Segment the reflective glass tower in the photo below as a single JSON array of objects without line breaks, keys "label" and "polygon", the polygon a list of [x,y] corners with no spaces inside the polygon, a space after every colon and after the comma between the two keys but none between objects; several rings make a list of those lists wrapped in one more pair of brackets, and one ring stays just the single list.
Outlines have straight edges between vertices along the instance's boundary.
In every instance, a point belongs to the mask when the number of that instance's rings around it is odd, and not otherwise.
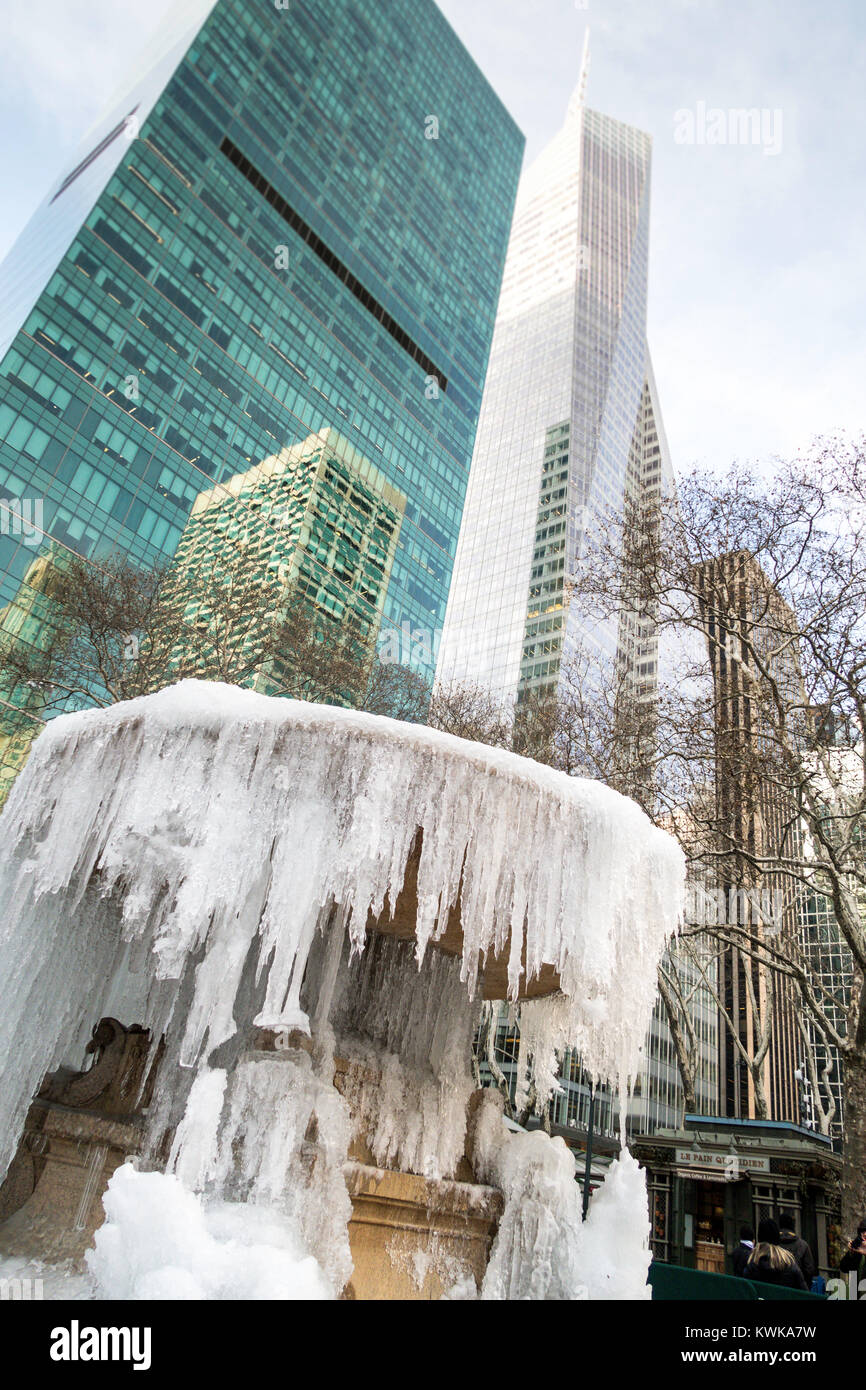
[{"label": "reflective glass tower", "polygon": [[39,556],[75,552],[95,562],[117,550],[148,566],[174,553],[198,494],[328,429],[406,499],[399,539],[381,606],[382,624],[435,630],[444,615],[523,148],[523,137],[432,0],[313,0],[285,5],[227,0],[181,0],[137,77],[63,172],[0,271],[0,610],[7,630],[24,631],[15,614],[39,609],[28,589]]},{"label": "reflective glass tower", "polygon": [[[585,107],[588,53],[585,49],[582,74],[560,131],[521,177],[437,671],[443,685],[468,681],[513,702],[529,691],[556,692],[565,665],[579,647],[592,664],[624,673],[635,701],[652,701],[658,689],[659,638],[649,614],[634,614],[627,622],[590,624],[569,611],[567,582],[594,516],[625,511],[628,501],[648,509],[674,481],[648,347],[646,329],[650,198],[651,139],[647,134]],[[638,1134],[680,1122],[683,1091],[668,1023],[659,1003],[647,1038],[644,1067],[631,1100],[628,1125]],[[551,1121],[565,1130],[586,1127],[590,1091],[578,1055],[567,1052],[559,1076],[562,1089],[551,1105]],[[715,1022],[702,997],[696,1004],[695,1031],[700,1040],[699,1095],[709,1101]],[[496,1055],[506,1072],[517,1065],[518,1031],[502,1012],[496,1034]],[[613,1134],[617,1124],[614,1096],[604,1087],[596,1094],[594,1123]]]},{"label": "reflective glass tower", "polygon": [[[585,107],[586,56],[579,89],[572,98],[564,126],[521,179],[438,667],[442,681],[472,679],[512,699],[523,689],[555,686],[568,645],[579,638],[600,656],[614,658],[624,634],[603,627],[577,632],[569,624],[565,579],[575,562],[592,515],[624,506],[626,496],[651,496],[672,476],[646,340],[651,141],[648,135]],[[653,644],[636,631],[629,636],[636,677],[639,647]],[[655,659],[646,651],[639,653],[646,669]]]}]

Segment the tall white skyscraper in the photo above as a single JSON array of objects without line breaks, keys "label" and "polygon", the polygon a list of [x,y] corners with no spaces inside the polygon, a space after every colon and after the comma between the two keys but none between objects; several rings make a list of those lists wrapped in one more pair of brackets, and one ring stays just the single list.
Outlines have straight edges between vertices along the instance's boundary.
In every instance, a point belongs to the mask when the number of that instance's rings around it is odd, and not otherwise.
[{"label": "tall white skyscraper", "polygon": [[[561,130],[521,177],[437,668],[440,683],[475,682],[512,701],[531,689],[555,690],[570,652],[580,645],[601,666],[618,660],[636,699],[652,700],[658,689],[658,636],[648,616],[635,613],[627,622],[591,625],[568,610],[566,577],[574,570],[592,517],[624,511],[629,498],[649,505],[674,482],[646,338],[651,142],[647,134],[586,108],[584,101],[588,59],[585,48],[581,76]],[[630,1123],[637,1134],[680,1123],[683,1092],[667,1020],[659,1003],[647,1041],[645,1063],[630,1104]],[[551,1119],[566,1129],[585,1126],[590,1093],[578,1059],[566,1054]],[[695,1023],[702,1053],[697,1086],[702,1105],[709,1107],[714,1073],[715,1020],[701,1000]],[[612,1133],[616,1130],[615,1098],[604,1089],[597,1097],[595,1124]],[[505,1069],[516,1060],[515,1030],[501,1022],[497,1056]]]},{"label": "tall white skyscraper", "polygon": [[654,688],[656,654],[653,634],[581,627],[568,616],[565,579],[575,565],[591,515],[621,508],[630,492],[649,497],[672,475],[646,340],[646,316],[651,144],[649,135],[586,108],[583,100],[587,63],[586,49],[581,79],[560,132],[521,177],[438,664],[441,682],[472,680],[512,699],[527,687],[555,687],[563,658],[578,638],[611,659],[627,643],[636,679]]}]

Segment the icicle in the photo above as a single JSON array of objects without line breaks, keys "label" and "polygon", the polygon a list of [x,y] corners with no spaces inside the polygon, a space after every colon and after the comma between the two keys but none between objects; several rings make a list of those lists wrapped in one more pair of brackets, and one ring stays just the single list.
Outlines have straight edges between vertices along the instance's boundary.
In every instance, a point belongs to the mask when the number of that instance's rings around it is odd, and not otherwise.
[{"label": "icicle", "polygon": [[[434,1177],[454,1172],[464,1139],[474,992],[486,959],[510,951],[508,977],[511,1000],[546,964],[559,972],[561,995],[524,1011],[527,1045],[535,1057],[537,1085],[550,1090],[556,1049],[573,1045],[590,1073],[618,1080],[634,1074],[655,997],[656,962],[677,924],[685,871],[680,849],[631,802],[597,783],[566,776],[511,754],[394,721],[197,682],[186,682],[144,700],[55,719],[41,734],[0,818],[0,897],[6,910],[0,929],[0,1177],[15,1150],[29,1103],[43,1076],[116,1000],[136,1022],[170,1035],[170,1057],[195,1073],[171,1163],[202,1196],[275,1210],[316,1247],[333,1292],[347,1269],[345,1185],[337,1179],[351,1137],[346,1109],[323,1063],[301,1054],[243,1060],[227,1075],[210,1059],[253,1023],[288,1029],[308,1026],[303,981],[320,932],[339,937],[319,976],[325,999],[335,997],[330,1024],[320,1008],[319,1053],[333,1032],[347,1052],[364,1136],[376,1155]],[[369,950],[366,924],[397,903],[414,845],[418,845],[416,941]],[[509,1190],[519,1192],[529,1170],[555,1187],[566,1169],[561,1151],[534,1147],[524,1175],[509,1166]],[[214,1230],[187,1205],[178,1177],[163,1175],[179,1213],[196,1227],[199,1251],[213,1250]],[[313,1188],[287,1182],[288,1165],[314,1142],[322,1151]],[[432,949],[459,900],[463,933],[462,959],[453,960]],[[128,1197],[144,1174],[117,1178],[113,1211],[129,1210]],[[153,1108],[168,1129],[180,1119],[164,1095]],[[572,1275],[564,1263],[559,1274],[537,1277],[564,1289]],[[363,1076],[365,1068],[379,1076],[374,1093]]]},{"label": "icicle", "polygon": [[575,1179],[575,1159],[563,1140],[539,1131],[509,1134],[503,1123],[501,1096],[487,1091],[475,1117],[472,1157],[477,1177],[502,1189],[505,1205],[480,1293],[483,1300],[550,1300],[647,1299],[652,1296],[645,1280],[650,1261],[648,1204],[645,1175],[627,1149],[612,1163],[600,1192],[594,1196],[586,1222],[582,1218],[582,1189]]},{"label": "icicle", "polygon": [[373,941],[359,960],[343,962],[336,982],[331,1020],[337,1054],[346,1062],[345,1093],[355,1120],[356,1136],[370,1149],[377,1166],[402,1168],[434,1179],[452,1177],[464,1152],[468,1102],[474,1088],[470,1061],[477,1011],[460,980],[460,962],[434,951],[417,967],[412,943],[380,938]]},{"label": "icicle", "polygon": [[[635,804],[598,784],[566,776],[502,751],[480,747],[431,730],[343,710],[279,700],[213,684],[187,682],[144,700],[53,720],[38,740],[2,816],[4,920],[0,956],[7,997],[0,1024],[0,1120],[3,1172],[17,1140],[27,1102],[61,1041],[84,1014],[100,1016],[92,980],[111,979],[125,942],[138,940],[150,957],[150,978],[179,981],[190,958],[199,958],[183,1053],[188,1066],[231,1034],[234,996],[251,941],[258,935],[260,967],[269,976],[260,1020],[280,1027],[300,1024],[298,1001],[306,958],[323,910],[336,901],[345,909],[353,945],[363,949],[367,916],[396,901],[419,829],[417,953],[421,960],[460,896],[464,937],[462,975],[471,986],[483,956],[512,940],[510,991],[519,990],[522,941],[530,976],[545,962],[557,967],[568,1006],[568,1031],[588,1070],[612,1077],[633,1072],[654,998],[655,962],[676,924],[683,883],[683,859],[672,839],[653,827]],[[97,926],[99,898],[113,906]]]}]

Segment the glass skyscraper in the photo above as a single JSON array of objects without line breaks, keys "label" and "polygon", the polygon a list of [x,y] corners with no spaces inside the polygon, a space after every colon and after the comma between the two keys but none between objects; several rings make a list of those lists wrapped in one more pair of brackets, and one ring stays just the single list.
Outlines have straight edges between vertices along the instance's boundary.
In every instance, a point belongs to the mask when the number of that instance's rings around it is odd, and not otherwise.
[{"label": "glass skyscraper", "polygon": [[646,690],[654,685],[656,654],[652,633],[580,628],[569,622],[566,581],[593,515],[624,507],[627,497],[652,499],[672,476],[646,338],[651,141],[646,134],[584,107],[582,81],[571,102],[563,128],[521,178],[438,667],[443,682],[473,680],[510,699],[526,689],[556,689],[562,661],[579,637],[600,660],[624,652]]},{"label": "glass skyscraper", "polygon": [[432,0],[307,0],[303,3],[183,0],[152,51],[141,56],[140,74],[60,177],[0,271],[0,609],[5,631],[22,630],[15,613],[35,611],[27,580],[39,555],[74,552],[96,563],[118,550],[146,567],[173,555],[198,494],[329,429],[407,500],[381,611],[382,624],[435,630],[444,614],[522,155],[523,137]]},{"label": "glass skyscraper", "polygon": [[[246,600],[231,638],[251,672],[244,682],[269,695],[286,691],[292,670],[292,653],[270,649],[267,660],[258,660],[260,636],[280,610],[301,604],[304,624],[315,611],[318,630],[338,624],[347,650],[369,660],[375,655],[382,609],[387,595],[405,513],[406,497],[336,432],[328,429],[199,495],[179,543],[166,592],[186,631],[177,658],[195,661],[204,675],[215,667],[208,646],[214,584],[236,589]],[[221,629],[216,640],[226,640]]]},{"label": "glass skyscraper", "polygon": [[[825,893],[810,890],[803,893],[798,904],[799,938],[803,952],[822,989],[823,1007],[839,1034],[843,1037],[847,1034],[853,976],[853,964],[851,952],[839,928],[831,898]],[[800,1121],[829,1134],[840,1142],[844,1135],[844,1061],[837,1046],[819,1029],[810,1015],[804,1021],[808,1046],[801,1049],[798,1117]],[[814,1064],[814,1077],[818,1084],[817,1093],[809,1065],[810,1053]]]},{"label": "glass skyscraper", "polygon": [[[650,196],[651,140],[645,133],[585,107],[586,56],[583,72],[561,129],[521,178],[437,671],[443,685],[470,681],[511,702],[531,691],[555,694],[570,658],[581,648],[593,670],[618,666],[635,701],[653,701],[658,689],[659,638],[650,613],[636,614],[620,623],[590,622],[569,611],[567,583],[594,517],[625,511],[629,502],[650,509],[674,481],[646,334]],[[667,1018],[659,1001],[646,1042],[644,1064],[629,1105],[629,1127],[636,1134],[681,1122],[683,1090]],[[550,1119],[565,1130],[586,1127],[590,1090],[578,1056],[568,1052],[560,1073],[561,1091],[551,1103]],[[693,1022],[700,1047],[696,1090],[708,1107],[714,1093],[716,1020],[703,992],[695,991]],[[498,1062],[509,1076],[517,1065],[518,1031],[503,1013],[496,1037]],[[617,1124],[615,1097],[603,1087],[596,1095],[595,1125],[613,1134]]]}]

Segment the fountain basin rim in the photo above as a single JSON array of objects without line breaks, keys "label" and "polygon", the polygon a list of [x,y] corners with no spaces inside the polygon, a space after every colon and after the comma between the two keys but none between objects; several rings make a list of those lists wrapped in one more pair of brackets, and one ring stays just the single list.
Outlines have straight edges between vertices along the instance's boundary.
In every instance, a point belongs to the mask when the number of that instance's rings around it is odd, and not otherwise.
[{"label": "fountain basin rim", "polygon": [[105,731],[146,721],[149,727],[169,734],[179,727],[193,723],[216,738],[232,723],[248,729],[270,727],[289,733],[296,728],[318,733],[329,729],[349,731],[370,742],[380,738],[454,757],[457,753],[482,774],[502,776],[529,786],[561,802],[586,805],[588,793],[602,809],[631,813],[646,833],[653,833],[670,842],[671,837],[652,822],[634,801],[594,778],[576,777],[506,749],[471,741],[427,726],[346,708],[265,695],[223,683],[188,679],[154,693],[112,705],[58,715],[47,723],[38,740],[43,747],[86,738],[93,727]]}]

